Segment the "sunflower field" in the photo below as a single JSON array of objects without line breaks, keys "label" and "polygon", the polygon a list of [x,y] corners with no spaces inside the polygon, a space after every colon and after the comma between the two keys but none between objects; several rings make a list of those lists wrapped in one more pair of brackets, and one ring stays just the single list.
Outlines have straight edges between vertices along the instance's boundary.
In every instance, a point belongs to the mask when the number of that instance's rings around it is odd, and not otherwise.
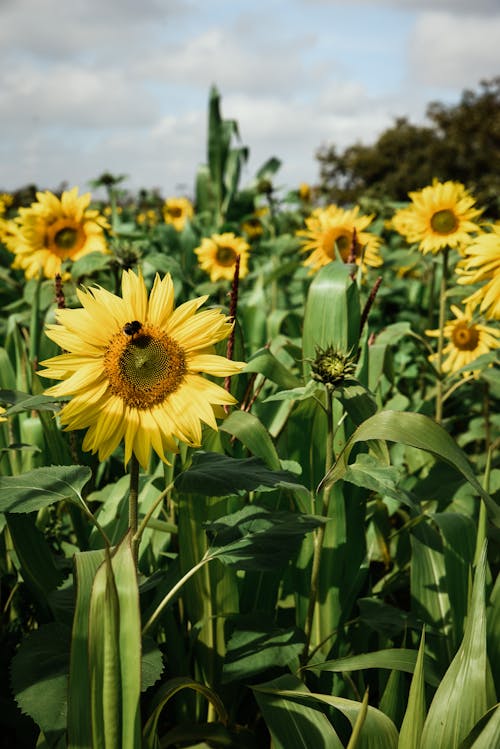
[{"label": "sunflower field", "polygon": [[367,197],[355,205],[326,204],[307,183],[285,193],[279,186],[279,161],[271,157],[246,185],[241,177],[249,152],[239,139],[237,123],[221,116],[219,93],[213,88],[209,102],[206,164],[198,168],[193,195],[164,197],[156,191],[127,192],[123,177],[104,173],[90,186],[103,195],[99,201],[75,186],[57,193],[0,194],[1,307],[0,350],[0,571],[1,627],[0,748],[143,749],[230,747],[238,749],[490,749],[500,746],[500,462],[499,457],[500,227],[461,182],[436,180],[399,203]]}]

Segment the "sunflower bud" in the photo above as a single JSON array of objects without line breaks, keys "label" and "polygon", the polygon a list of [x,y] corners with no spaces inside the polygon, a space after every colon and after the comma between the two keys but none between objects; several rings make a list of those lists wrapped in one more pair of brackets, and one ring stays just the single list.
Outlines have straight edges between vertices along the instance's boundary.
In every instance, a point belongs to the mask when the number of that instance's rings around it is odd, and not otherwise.
[{"label": "sunflower bud", "polygon": [[326,386],[333,389],[342,386],[347,379],[351,378],[354,374],[356,366],[356,357],[351,352],[345,353],[331,346],[324,349],[316,347],[316,355],[311,365],[311,375],[314,380],[321,382]]}]

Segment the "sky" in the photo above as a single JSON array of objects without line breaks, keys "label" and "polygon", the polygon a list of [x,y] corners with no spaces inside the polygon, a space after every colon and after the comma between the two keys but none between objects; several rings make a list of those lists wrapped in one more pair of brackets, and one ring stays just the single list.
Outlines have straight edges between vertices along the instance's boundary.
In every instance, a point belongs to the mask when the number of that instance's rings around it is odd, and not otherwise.
[{"label": "sky", "polygon": [[207,111],[210,86],[215,85],[220,93],[222,117],[238,121],[241,144],[250,148],[250,157],[242,176],[242,185],[251,182],[260,166],[273,155],[282,161],[274,186],[285,189],[319,181],[319,165],[315,155],[320,146],[335,145],[339,151],[357,142],[370,144],[400,116],[424,125],[426,108],[431,101],[457,105],[464,89],[479,90],[479,81],[500,75],[500,0],[259,0],[0,0],[0,192],[34,183],[41,189],[56,189],[64,183],[88,191],[90,181],[104,172],[128,175],[123,186],[130,190],[158,188],[163,196],[193,195],[196,171],[206,160]]}]

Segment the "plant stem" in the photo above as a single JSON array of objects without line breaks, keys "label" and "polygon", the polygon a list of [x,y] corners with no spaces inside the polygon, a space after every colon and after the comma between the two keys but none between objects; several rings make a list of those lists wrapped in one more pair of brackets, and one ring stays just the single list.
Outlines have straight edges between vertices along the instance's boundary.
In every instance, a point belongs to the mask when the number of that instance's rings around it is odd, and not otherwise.
[{"label": "plant stem", "polygon": [[174,486],[174,481],[172,481],[159,495],[150,508],[142,520],[133,537],[133,544],[139,545],[142,535],[155,511],[158,506],[170,493]]},{"label": "plant stem", "polygon": [[130,480],[129,503],[129,529],[132,540],[132,551],[137,563],[138,549],[138,541],[136,537],[138,526],[138,507],[139,473],[139,464],[136,456],[132,453],[130,461]]},{"label": "plant stem", "polygon": [[[304,629],[306,639],[302,655],[302,666],[306,663],[308,659],[315,611],[319,592],[319,578],[322,549],[325,535],[326,523],[323,523],[317,530],[314,537],[314,546],[308,607]],[[327,421],[327,430],[325,464],[325,477],[333,465],[334,452],[333,448],[334,438],[333,407],[332,391],[326,387],[327,405],[326,409]],[[328,518],[330,494],[330,486],[322,490],[321,518]]]},{"label": "plant stem", "polygon": [[440,285],[439,316],[439,331],[437,355],[437,367],[438,375],[436,395],[436,402],[435,419],[438,424],[442,422],[443,408],[443,374],[442,370],[444,339],[444,329],[446,314],[446,298],[448,267],[448,258],[449,248],[447,247],[443,250],[442,257],[442,271]]},{"label": "plant stem", "polygon": [[146,633],[159,616],[165,607],[178,591],[197,571],[214,557],[210,556],[204,556],[201,560],[188,571],[171,589],[162,600],[144,626],[142,632],[142,636]]}]

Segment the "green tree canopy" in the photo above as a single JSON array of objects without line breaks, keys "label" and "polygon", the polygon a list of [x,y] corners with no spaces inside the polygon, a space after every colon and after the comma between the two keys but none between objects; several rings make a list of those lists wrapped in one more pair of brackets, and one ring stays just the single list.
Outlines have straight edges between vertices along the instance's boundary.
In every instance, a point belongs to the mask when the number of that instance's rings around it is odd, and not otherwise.
[{"label": "green tree canopy", "polygon": [[340,153],[334,145],[323,146],[316,154],[320,164],[320,189],[329,201],[344,204],[358,201],[361,196],[406,200],[409,191],[421,189],[432,182],[433,178],[460,181],[469,188],[491,217],[500,217],[500,76],[488,81],[481,81],[479,91],[464,90],[459,104],[449,106],[435,101],[427,105],[426,116],[429,124],[422,126],[411,124],[406,117],[397,118],[393,126],[383,132],[373,145],[353,144]]}]

